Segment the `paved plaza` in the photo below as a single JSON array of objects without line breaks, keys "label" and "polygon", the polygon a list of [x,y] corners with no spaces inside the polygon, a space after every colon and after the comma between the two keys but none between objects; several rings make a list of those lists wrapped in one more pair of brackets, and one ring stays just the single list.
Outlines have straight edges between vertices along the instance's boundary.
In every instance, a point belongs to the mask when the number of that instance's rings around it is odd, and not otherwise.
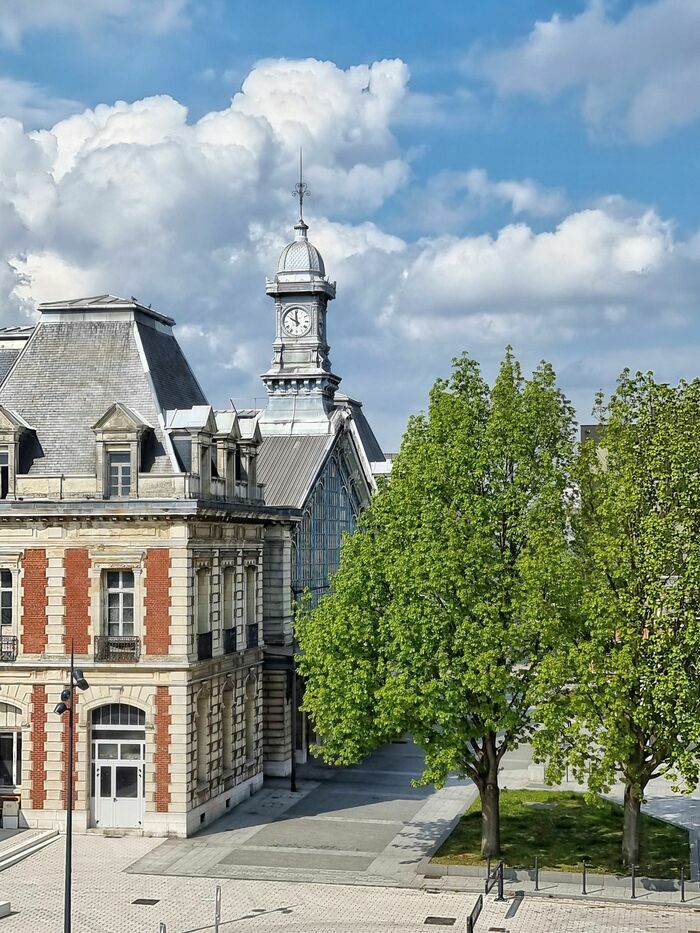
[{"label": "paved plaza", "polygon": [[[358,933],[416,933],[427,928],[426,917],[454,918],[453,930],[465,931],[466,918],[476,899],[476,894],[449,892],[431,894],[425,890],[270,881],[222,880],[222,933],[248,930],[252,933]],[[74,933],[158,933],[159,921],[165,921],[168,933],[206,933],[213,929],[215,883],[212,879],[134,874],[123,871],[134,859],[158,848],[158,840],[142,838],[106,838],[95,834],[75,837]],[[685,933],[700,929],[700,912],[589,904],[578,901],[510,900],[499,905],[489,896],[478,924],[477,933],[488,933],[490,927],[514,933]],[[0,895],[12,901],[13,915],[0,921],[0,930],[9,933],[56,933],[61,927],[63,895],[63,850],[62,839],[0,875]],[[156,900],[155,904],[135,905],[137,898]]]},{"label": "paved plaza", "polygon": [[[426,918],[436,918],[462,932],[477,897],[480,880],[451,877],[426,879],[416,873],[418,864],[450,830],[476,792],[467,782],[452,781],[439,792],[413,787],[410,781],[421,772],[421,753],[409,742],[397,742],[380,750],[355,769],[332,769],[316,763],[303,769],[297,793],[290,793],[287,782],[273,781],[243,805],[193,838],[165,840],[130,836],[108,838],[94,832],[74,837],[74,933],[157,933],[161,920],[167,924],[167,933],[206,933],[213,930],[215,885],[222,886],[222,933],[236,930],[347,933],[356,931],[406,933],[430,926]],[[684,909],[651,905],[654,896],[645,891],[636,905],[562,897],[576,892],[577,886],[559,886],[556,899],[517,894],[526,884],[508,883],[505,904],[486,898],[476,932],[541,933],[693,933],[700,930],[700,898],[695,891]],[[0,899],[10,899],[14,914],[0,921],[0,933],[53,933],[62,927],[64,840],[62,836],[35,855],[0,873]],[[659,795],[651,804],[686,825],[697,818],[697,800]],[[521,786],[528,781],[529,751],[525,747],[507,758],[503,774],[504,786]]]},{"label": "paved plaza", "polygon": [[402,740],[377,751],[356,768],[335,769],[317,763],[303,769],[296,794],[288,791],[289,781],[273,781],[234,811],[193,838],[168,840],[131,866],[130,872],[229,878],[372,884],[412,884],[419,861],[447,835],[476,794],[474,787],[467,782],[452,780],[440,791],[411,786],[422,770],[423,756],[411,742]]}]

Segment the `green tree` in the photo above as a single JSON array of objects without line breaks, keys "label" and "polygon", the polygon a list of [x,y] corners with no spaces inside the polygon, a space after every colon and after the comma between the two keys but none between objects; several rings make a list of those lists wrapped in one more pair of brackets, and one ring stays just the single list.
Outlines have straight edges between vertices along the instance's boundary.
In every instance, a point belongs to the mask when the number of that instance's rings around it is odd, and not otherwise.
[{"label": "green tree", "polygon": [[451,379],[437,381],[430,394],[428,414],[412,417],[389,480],[380,488],[355,531],[344,543],[340,568],[333,581],[334,591],[309,612],[299,613],[300,670],[307,680],[304,704],[323,739],[319,751],[329,762],[352,763],[385,741],[408,730],[426,754],[422,781],[440,786],[452,772],[475,781],[482,803],[482,855],[495,857],[500,849],[498,770],[503,754],[531,735],[529,710],[540,663],[560,637],[561,617],[568,604],[568,550],[567,497],[574,428],[571,408],[556,386],[554,370],[544,362],[527,381],[509,348],[492,389],[484,382],[477,364],[466,355],[454,361]]},{"label": "green tree", "polygon": [[633,376],[625,370],[607,406],[599,399],[594,413],[604,428],[598,445],[589,440],[581,446],[576,472],[580,501],[573,528],[579,585],[578,618],[564,644],[571,646],[545,659],[540,711],[544,727],[535,740],[537,754],[550,757],[548,777],[558,779],[567,763],[593,793],[608,791],[620,774],[624,783],[623,863],[639,863],[639,815],[648,781],[665,773],[676,786],[696,787],[699,764],[694,750],[700,735],[700,381],[672,387],[655,383],[652,373]]}]

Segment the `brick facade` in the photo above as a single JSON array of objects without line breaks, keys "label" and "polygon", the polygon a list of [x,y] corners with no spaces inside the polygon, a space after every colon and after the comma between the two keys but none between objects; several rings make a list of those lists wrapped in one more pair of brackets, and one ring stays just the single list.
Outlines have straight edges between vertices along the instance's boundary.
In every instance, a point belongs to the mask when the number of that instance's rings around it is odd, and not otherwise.
[{"label": "brick facade", "polygon": [[168,812],[170,801],[169,783],[171,758],[170,751],[171,701],[168,688],[164,686],[157,686],[155,701],[155,788],[154,795],[156,812]]},{"label": "brick facade", "polygon": [[44,686],[34,685],[32,689],[32,713],[31,717],[32,725],[31,788],[31,806],[36,809],[41,809],[44,805],[46,797],[45,785],[46,741],[46,724],[47,720],[46,705],[46,690]]},{"label": "brick facade", "polygon": [[145,596],[144,600],[145,612],[145,629],[144,642],[145,652],[150,655],[168,655],[170,647],[170,572],[171,562],[169,550],[162,548],[149,548],[146,553],[145,566]]},{"label": "brick facade", "polygon": [[65,551],[64,562],[65,574],[64,591],[65,619],[64,642],[66,652],[70,652],[73,640],[75,654],[87,654],[89,650],[90,634],[90,614],[89,571],[91,564],[87,548],[71,548]]},{"label": "brick facade", "polygon": [[23,637],[23,649],[25,653],[43,653],[47,644],[47,574],[48,562],[45,548],[27,548],[24,553],[24,571],[22,605]]}]

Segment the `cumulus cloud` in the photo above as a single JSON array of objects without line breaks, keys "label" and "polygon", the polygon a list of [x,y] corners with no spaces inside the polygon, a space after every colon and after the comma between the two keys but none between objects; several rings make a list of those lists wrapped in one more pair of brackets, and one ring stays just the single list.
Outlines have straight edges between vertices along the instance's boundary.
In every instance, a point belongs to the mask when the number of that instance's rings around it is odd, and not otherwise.
[{"label": "cumulus cloud", "polygon": [[3,0],[0,21],[0,40],[9,45],[17,45],[25,33],[46,29],[77,30],[84,31],[94,26],[107,25],[120,22],[137,31],[164,33],[184,23],[189,0],[91,0],[84,2],[72,0]]},{"label": "cumulus cloud", "polygon": [[487,78],[500,95],[527,94],[543,100],[551,99],[568,90],[581,90],[583,118],[594,133],[627,138],[637,143],[650,143],[664,136],[676,127],[694,122],[700,115],[700,4],[695,0],[658,0],[633,6],[618,19],[613,18],[603,0],[592,0],[580,15],[569,18],[556,14],[548,21],[537,22],[527,37],[508,48],[470,56],[469,67]]},{"label": "cumulus cloud", "polygon": [[0,317],[4,324],[23,322],[38,301],[107,292],[136,297],[176,317],[183,345],[215,404],[263,394],[257,375],[268,367],[273,335],[273,308],[263,289],[296,218],[292,196],[299,146],[303,144],[311,194],[307,219],[339,293],[328,318],[335,370],[347,378],[347,390],[364,398],[381,435],[395,445],[406,414],[422,405],[429,383],[448,368],[451,355],[467,347],[490,366],[509,342],[527,359],[547,355],[571,374],[585,408],[597,387],[592,371],[576,363],[603,342],[631,347],[628,363],[635,366],[634,346],[693,341],[695,298],[700,282],[700,234],[680,240],[668,218],[615,197],[572,211],[563,194],[530,180],[494,179],[481,169],[465,170],[433,182],[477,210],[488,204],[503,207],[514,217],[489,234],[437,233],[417,240],[395,236],[368,215],[409,182],[410,165],[392,130],[408,90],[408,71],[402,61],[384,61],[343,70],[329,62],[280,60],[258,63],[227,108],[191,121],[184,106],[167,95],[100,106],[71,115],[48,130],[26,131],[16,119],[0,119]]}]

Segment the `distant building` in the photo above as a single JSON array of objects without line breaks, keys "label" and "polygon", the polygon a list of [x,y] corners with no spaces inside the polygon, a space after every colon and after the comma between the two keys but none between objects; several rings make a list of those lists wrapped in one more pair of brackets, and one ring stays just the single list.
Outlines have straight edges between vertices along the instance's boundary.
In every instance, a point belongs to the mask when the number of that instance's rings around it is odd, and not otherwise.
[{"label": "distant building", "polygon": [[23,819],[32,826],[61,826],[65,817],[68,722],[52,711],[67,680],[71,645],[90,685],[77,701],[75,825],[181,835],[193,833],[260,787],[264,773],[287,774],[291,768],[293,724],[296,715],[297,755],[305,755],[305,723],[291,705],[292,603],[307,588],[315,598],[328,590],[328,575],[338,567],[342,531],[351,529],[374,488],[374,472],[385,471],[385,460],[358,403],[337,391],[340,379],[331,372],[326,332],[327,305],[336,292],[301,220],[266,290],[275,300],[276,328],[271,369],[264,375],[269,404],[262,410],[213,410],[172,333],[173,320],[139,303],[110,296],[43,304],[36,328],[5,328],[0,333],[0,798],[20,798]]}]

